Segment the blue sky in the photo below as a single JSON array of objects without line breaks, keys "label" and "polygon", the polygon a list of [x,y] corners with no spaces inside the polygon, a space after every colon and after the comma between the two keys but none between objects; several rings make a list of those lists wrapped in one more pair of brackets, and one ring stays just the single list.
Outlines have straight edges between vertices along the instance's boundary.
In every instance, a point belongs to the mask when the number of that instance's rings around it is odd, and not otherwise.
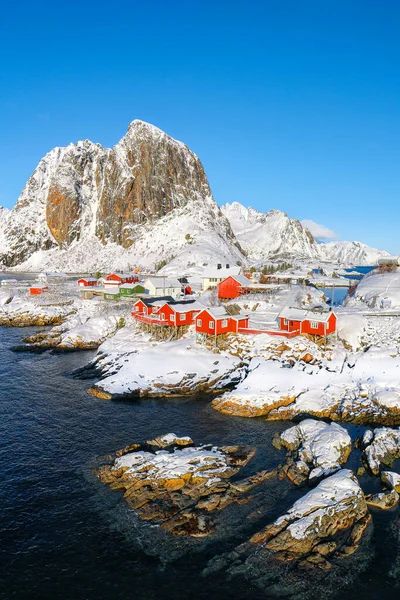
[{"label": "blue sky", "polygon": [[218,204],[236,200],[265,212],[276,207],[299,219],[310,219],[336,232],[340,239],[354,239],[399,253],[400,182],[398,172],[400,161],[400,6],[398,2],[369,0],[220,1],[196,0],[94,2],[90,0],[46,1],[4,4],[0,26],[1,67],[0,72],[0,203],[11,208],[40,158],[52,148],[87,138],[112,147],[124,134],[130,121],[137,118],[153,123],[177,139],[184,141],[202,160]]}]

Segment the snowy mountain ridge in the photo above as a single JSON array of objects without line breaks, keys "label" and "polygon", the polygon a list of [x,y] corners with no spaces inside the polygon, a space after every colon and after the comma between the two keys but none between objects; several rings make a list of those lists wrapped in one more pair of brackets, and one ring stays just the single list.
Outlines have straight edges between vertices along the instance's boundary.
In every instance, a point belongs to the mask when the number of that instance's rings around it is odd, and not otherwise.
[{"label": "snowy mountain ridge", "polygon": [[334,241],[330,242],[318,242],[299,220],[288,217],[284,212],[277,210],[271,210],[266,213],[262,213],[250,207],[248,208],[237,202],[226,204],[220,208],[231,224],[232,229],[242,248],[246,251],[248,256],[257,261],[289,258],[308,259],[339,264],[360,265],[366,265],[375,264],[380,256],[390,256],[387,252],[375,249],[359,242]]},{"label": "snowy mountain ridge", "polygon": [[43,157],[27,182],[12,211],[0,210],[0,265],[22,271],[59,270],[70,272],[89,272],[136,267],[149,270],[163,267],[163,272],[200,274],[206,266],[213,266],[220,262],[251,264],[274,260],[324,261],[352,265],[370,264],[385,253],[356,242],[340,242],[318,243],[301,223],[278,210],[263,213],[235,202],[219,208],[213,197],[204,169],[198,157],[183,143],[175,140],[153,125],[135,119],[129,126],[126,134],[111,150],[87,140],[55,148]]}]

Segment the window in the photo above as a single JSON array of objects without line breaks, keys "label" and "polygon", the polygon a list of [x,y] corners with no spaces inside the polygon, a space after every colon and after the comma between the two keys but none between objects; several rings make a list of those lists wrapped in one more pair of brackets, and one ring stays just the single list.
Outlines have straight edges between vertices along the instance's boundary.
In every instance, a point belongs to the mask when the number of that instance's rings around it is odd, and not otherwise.
[{"label": "window", "polygon": [[228,322],[225,318],[222,322],[222,326],[223,328],[227,327]]},{"label": "window", "polygon": [[164,320],[165,318],[165,314],[163,313],[161,313],[161,320]]},{"label": "window", "polygon": [[310,327],[313,329],[318,329],[318,324],[319,326],[318,322],[312,321],[310,323]]},{"label": "window", "polygon": [[170,316],[172,322],[176,321],[175,320],[175,314],[171,314],[171,318]]},{"label": "window", "polygon": [[186,314],[181,314],[180,313],[179,318],[181,321],[185,321],[186,319]]},{"label": "window", "polygon": [[286,327],[288,324],[288,319],[284,319],[284,321],[283,322]]},{"label": "window", "polygon": [[209,325],[210,329],[214,329],[215,328],[215,324],[214,321],[209,321]]},{"label": "window", "polygon": [[202,326],[202,321],[201,319],[197,319],[197,326],[200,327]]},{"label": "window", "polygon": [[138,312],[139,310],[139,306],[135,306],[134,309],[134,311]]}]

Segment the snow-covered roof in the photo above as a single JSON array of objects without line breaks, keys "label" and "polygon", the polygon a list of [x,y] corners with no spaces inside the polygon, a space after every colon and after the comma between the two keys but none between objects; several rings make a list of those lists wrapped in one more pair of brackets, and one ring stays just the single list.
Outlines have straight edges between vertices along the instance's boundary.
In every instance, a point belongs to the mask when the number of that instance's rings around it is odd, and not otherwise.
[{"label": "snow-covered roof", "polygon": [[319,311],[309,310],[293,307],[285,307],[279,315],[278,318],[282,318],[295,321],[302,321],[307,320],[326,323],[334,312],[330,311]]},{"label": "snow-covered roof", "polygon": [[182,286],[180,282],[176,278],[160,277],[148,277],[144,283],[144,288],[148,282],[152,284],[155,288],[181,288]]},{"label": "snow-covered roof", "polygon": [[120,289],[122,288],[129,289],[133,289],[139,286],[140,287],[144,289],[144,286],[138,282],[134,283],[125,283],[120,285],[119,287]]},{"label": "snow-covered roof", "polygon": [[231,315],[227,313],[224,307],[207,307],[203,309],[206,311],[216,320],[228,319],[239,320],[246,318],[247,318],[247,315]]},{"label": "snow-covered roof", "polygon": [[108,289],[105,289],[104,292],[106,294],[119,295],[119,287],[118,289],[112,288]]},{"label": "snow-covered roof", "polygon": [[[249,285],[251,282],[252,281],[245,276],[240,274],[236,275],[232,275],[232,273],[230,276],[234,278],[237,282],[244,286],[249,286]],[[229,275],[227,276],[229,277]]]},{"label": "snow-covered roof", "polygon": [[205,278],[209,279],[212,278],[216,278],[225,279],[230,275],[234,276],[240,274],[241,267],[237,266],[226,268],[222,268],[218,269],[217,267],[208,269],[203,272],[203,279]]},{"label": "snow-covered roof", "polygon": [[188,312],[196,310],[200,311],[204,309],[204,305],[203,305],[196,301],[192,301],[182,302],[170,302],[160,301],[153,304],[153,305],[161,307],[167,304],[176,312]]}]

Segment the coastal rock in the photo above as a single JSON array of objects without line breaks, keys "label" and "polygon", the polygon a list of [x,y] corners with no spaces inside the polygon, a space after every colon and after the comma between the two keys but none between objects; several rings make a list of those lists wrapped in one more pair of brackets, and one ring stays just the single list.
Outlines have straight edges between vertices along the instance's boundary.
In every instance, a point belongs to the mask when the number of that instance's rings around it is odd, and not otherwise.
[{"label": "coastal rock", "polygon": [[263,530],[251,537],[250,542],[257,545],[260,551],[269,551],[274,553],[275,557],[284,560],[304,560],[315,564],[315,555],[324,557],[323,566],[327,568],[327,557],[334,555],[347,555],[355,551],[362,534],[370,520],[364,495],[353,473],[348,470],[342,470],[321,481],[318,486],[296,502],[289,511]]},{"label": "coastal rock", "polygon": [[397,506],[399,501],[399,495],[397,491],[391,490],[392,491],[373,494],[367,495],[365,498],[367,505],[384,510],[389,510]]},{"label": "coastal rock", "polygon": [[311,419],[307,419],[288,429],[275,438],[274,445],[278,448],[285,448],[288,452],[286,464],[282,470],[290,480],[297,485],[308,479],[313,480],[330,475],[341,468],[342,464],[346,463],[351,451],[351,439],[347,431],[342,427],[334,423],[329,424]]},{"label": "coastal rock", "polygon": [[95,366],[102,374],[102,380],[88,391],[93,395],[106,394],[111,398],[119,398],[134,399],[139,397],[182,396],[191,395],[201,392],[210,392],[215,393],[240,381],[245,372],[245,364],[239,359],[228,354],[215,354],[207,351],[194,343],[188,343],[188,339],[181,339],[177,341],[162,343],[155,346],[146,346],[138,352],[116,353],[111,352],[99,358]]},{"label": "coastal rock", "polygon": [[[266,360],[258,357],[251,360],[247,372],[247,376],[231,391],[225,393],[213,401],[213,408],[223,413],[236,416],[255,417],[264,416],[269,420],[291,420],[300,416],[310,416],[333,421],[360,424],[373,423],[379,425],[394,425],[400,423],[400,387],[398,381],[399,358],[395,355],[388,356],[387,352],[377,349],[370,349],[369,351],[357,356],[355,361],[346,358],[329,365],[302,365],[298,362],[291,369],[283,368],[284,364],[279,360]],[[381,377],[376,383],[370,373],[378,373],[383,369],[390,384],[382,386]]]},{"label": "coastal rock", "polygon": [[7,327],[20,327],[58,325],[62,324],[68,316],[73,314],[77,311],[72,302],[58,302],[56,301],[40,302],[35,299],[29,298],[19,295],[15,295],[10,302],[0,307],[0,325]]},{"label": "coastal rock", "polygon": [[363,437],[363,444],[364,448],[363,457],[363,461],[374,475],[379,475],[382,464],[391,466],[396,459],[400,457],[400,429],[396,429],[385,427],[374,429],[372,432],[368,430]]},{"label": "coastal rock", "polygon": [[142,444],[134,444],[119,452],[111,464],[100,467],[97,472],[101,481],[110,485],[111,489],[119,489],[123,491],[125,500],[141,519],[160,525],[165,529],[175,535],[188,535],[194,537],[202,537],[208,535],[216,526],[210,514],[222,509],[232,503],[242,501],[242,495],[263,481],[275,475],[275,472],[262,471],[241,481],[230,482],[249,461],[256,451],[252,448],[240,446],[231,446],[219,447],[209,445],[194,447],[191,438],[179,437],[174,434],[167,434]]},{"label": "coastal rock", "polygon": [[396,491],[396,492],[400,492],[400,474],[396,473],[392,471],[383,471],[381,474],[381,479],[382,483],[388,487],[390,489],[392,489]]}]

